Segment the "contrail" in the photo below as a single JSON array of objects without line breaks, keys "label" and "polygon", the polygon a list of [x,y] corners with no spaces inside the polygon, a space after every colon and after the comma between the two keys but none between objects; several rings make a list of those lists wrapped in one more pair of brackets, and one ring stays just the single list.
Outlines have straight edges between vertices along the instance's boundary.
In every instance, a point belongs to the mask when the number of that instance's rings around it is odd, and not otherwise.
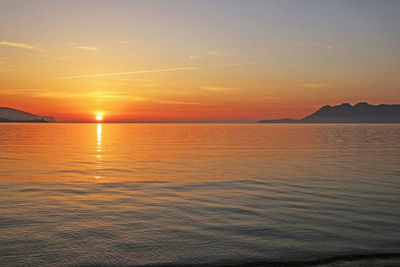
[{"label": "contrail", "polygon": [[85,78],[102,77],[111,76],[130,75],[146,73],[165,72],[173,71],[186,70],[194,70],[211,68],[215,68],[233,66],[254,65],[260,63],[233,63],[229,64],[223,64],[219,65],[207,66],[193,67],[195,66],[188,67],[166,68],[162,69],[148,70],[144,70],[125,72],[108,73],[98,74],[88,74],[72,76],[58,77],[55,78],[58,79],[68,79]]}]

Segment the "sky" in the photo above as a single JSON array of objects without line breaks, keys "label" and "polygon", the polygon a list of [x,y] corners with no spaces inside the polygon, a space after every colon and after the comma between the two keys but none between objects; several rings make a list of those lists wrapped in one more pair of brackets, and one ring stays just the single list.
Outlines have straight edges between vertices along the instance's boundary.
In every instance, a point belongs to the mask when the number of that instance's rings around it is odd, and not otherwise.
[{"label": "sky", "polygon": [[361,102],[395,104],[400,103],[400,1],[340,0],[278,0],[274,1],[242,0],[166,0],[162,1],[144,0],[115,0],[111,1],[79,0],[0,0],[0,106],[8,106],[41,115],[51,115],[61,122],[91,122],[98,113],[104,115],[105,121],[113,122],[154,121],[235,122],[282,118],[302,118],[324,105]]}]

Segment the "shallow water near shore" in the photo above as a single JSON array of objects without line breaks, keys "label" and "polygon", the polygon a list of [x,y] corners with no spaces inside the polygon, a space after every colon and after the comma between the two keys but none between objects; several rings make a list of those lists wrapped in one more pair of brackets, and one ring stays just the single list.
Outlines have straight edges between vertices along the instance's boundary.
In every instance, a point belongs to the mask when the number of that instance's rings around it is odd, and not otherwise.
[{"label": "shallow water near shore", "polygon": [[80,265],[84,264],[125,265],[169,264],[237,264],[266,261],[302,261],[343,255],[400,252],[400,124],[306,124],[302,125],[266,124],[5,124],[0,124],[0,262],[6,265]]}]

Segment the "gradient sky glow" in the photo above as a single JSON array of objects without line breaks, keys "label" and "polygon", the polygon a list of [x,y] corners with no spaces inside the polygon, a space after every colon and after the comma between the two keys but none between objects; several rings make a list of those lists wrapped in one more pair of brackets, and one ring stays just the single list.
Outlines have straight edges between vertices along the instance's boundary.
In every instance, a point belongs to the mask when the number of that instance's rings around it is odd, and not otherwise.
[{"label": "gradient sky glow", "polygon": [[106,121],[250,121],[285,117],[300,118],[312,112],[321,105],[365,101],[372,103],[400,103],[400,1],[338,0],[298,0],[294,1],[222,0],[139,1],[37,0],[0,0],[0,106],[7,106],[42,115],[54,115],[58,121],[93,121],[95,114],[102,113]]}]

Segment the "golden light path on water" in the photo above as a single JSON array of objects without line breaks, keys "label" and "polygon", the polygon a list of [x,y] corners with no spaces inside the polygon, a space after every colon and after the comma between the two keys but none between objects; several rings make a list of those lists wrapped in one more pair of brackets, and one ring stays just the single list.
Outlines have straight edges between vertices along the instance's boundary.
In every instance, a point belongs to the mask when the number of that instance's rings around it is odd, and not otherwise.
[{"label": "golden light path on water", "polygon": [[93,177],[96,179],[100,179],[101,177],[99,174],[100,169],[101,171],[102,165],[101,161],[102,143],[102,125],[103,124],[99,123],[97,125],[97,132],[96,143],[97,155],[96,153],[97,161],[97,165],[98,171],[97,171],[95,176]]}]

